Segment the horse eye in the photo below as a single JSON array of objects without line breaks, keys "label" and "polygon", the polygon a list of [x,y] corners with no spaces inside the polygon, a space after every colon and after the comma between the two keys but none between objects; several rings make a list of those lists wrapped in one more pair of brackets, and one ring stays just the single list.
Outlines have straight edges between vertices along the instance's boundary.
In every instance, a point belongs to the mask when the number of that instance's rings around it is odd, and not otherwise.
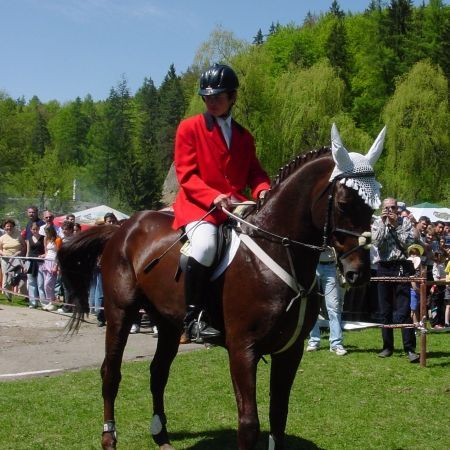
[{"label": "horse eye", "polygon": [[337,209],[342,212],[346,212],[350,210],[350,206],[349,203],[345,202],[339,202],[338,200],[337,205]]}]

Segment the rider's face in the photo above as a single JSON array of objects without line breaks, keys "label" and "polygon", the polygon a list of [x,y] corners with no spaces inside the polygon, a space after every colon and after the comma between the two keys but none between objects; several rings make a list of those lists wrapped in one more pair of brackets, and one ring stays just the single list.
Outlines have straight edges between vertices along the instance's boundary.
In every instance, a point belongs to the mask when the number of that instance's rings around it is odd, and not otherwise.
[{"label": "rider's face", "polygon": [[236,92],[224,92],[216,95],[204,96],[203,95],[203,99],[206,105],[208,111],[212,116],[219,117],[226,116],[233,105],[235,101],[236,97]]}]

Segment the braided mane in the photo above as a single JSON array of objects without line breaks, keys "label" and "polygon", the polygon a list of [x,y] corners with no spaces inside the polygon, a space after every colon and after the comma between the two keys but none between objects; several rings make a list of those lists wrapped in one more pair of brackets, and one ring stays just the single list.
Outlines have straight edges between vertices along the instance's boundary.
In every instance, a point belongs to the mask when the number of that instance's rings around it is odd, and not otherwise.
[{"label": "braided mane", "polygon": [[287,164],[279,169],[278,173],[272,181],[270,188],[262,203],[264,204],[286,179],[300,168],[311,161],[327,156],[331,154],[331,147],[321,147],[321,148],[309,151],[306,153],[297,156]]},{"label": "braided mane", "polygon": [[307,163],[320,157],[328,155],[332,150],[328,147],[323,147],[297,156],[287,164],[279,169],[278,173],[271,183],[271,189],[273,189],[280,184],[299,168]]}]

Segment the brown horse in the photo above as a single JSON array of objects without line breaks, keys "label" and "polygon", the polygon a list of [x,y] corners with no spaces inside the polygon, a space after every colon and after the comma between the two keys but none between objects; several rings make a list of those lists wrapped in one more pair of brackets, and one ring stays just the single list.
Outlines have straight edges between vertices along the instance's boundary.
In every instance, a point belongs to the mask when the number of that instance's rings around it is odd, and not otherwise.
[{"label": "brown horse", "polygon": [[[270,406],[270,433],[269,450],[284,450],[284,438],[290,392],[303,352],[303,342],[317,318],[319,302],[315,285],[315,272],[320,252],[326,244],[335,247],[339,265],[349,284],[355,286],[368,281],[370,276],[368,240],[372,210],[354,188],[347,187],[342,175],[329,182],[335,164],[328,149],[321,149],[299,157],[281,170],[263,204],[246,218],[240,229],[287,273],[288,282],[242,242],[233,261],[213,285],[214,301],[219,313],[212,316],[214,326],[222,330],[229,356],[230,370],[237,403],[239,420],[237,437],[239,450],[254,449],[260,432],[256,401],[256,367],[263,355],[271,355]],[[64,280],[76,309],[71,324],[75,329],[88,310],[88,289],[93,268],[100,253],[106,320],[106,353],[101,372],[103,382],[104,424],[102,443],[104,449],[117,448],[114,405],[120,382],[122,357],[131,326],[140,308],[144,308],[157,323],[159,335],[157,349],[150,367],[151,376],[150,386],[153,402],[152,436],[161,450],[172,449],[167,430],[163,395],[172,362],[177,353],[185,312],[182,282],[177,282],[174,276],[178,266],[180,244],[172,245],[181,235],[171,228],[173,217],[169,212],[146,211],[137,213],[120,227],[108,226],[93,228],[77,235],[60,249],[59,258]],[[345,179],[361,176],[373,178],[373,173],[347,174]],[[155,259],[159,262],[149,271],[143,270]]]}]

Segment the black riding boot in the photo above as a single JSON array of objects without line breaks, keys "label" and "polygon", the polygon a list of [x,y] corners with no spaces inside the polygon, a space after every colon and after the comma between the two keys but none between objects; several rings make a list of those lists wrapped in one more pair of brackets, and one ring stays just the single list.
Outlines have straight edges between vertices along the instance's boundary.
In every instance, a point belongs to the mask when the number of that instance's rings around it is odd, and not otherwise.
[{"label": "black riding boot", "polygon": [[195,340],[198,337],[210,338],[220,336],[220,332],[206,323],[204,314],[201,314],[200,321],[198,316],[202,312],[209,287],[209,282],[210,268],[201,264],[193,258],[189,256],[185,274],[185,299],[187,307],[187,312],[184,320],[186,333],[191,340]]}]

